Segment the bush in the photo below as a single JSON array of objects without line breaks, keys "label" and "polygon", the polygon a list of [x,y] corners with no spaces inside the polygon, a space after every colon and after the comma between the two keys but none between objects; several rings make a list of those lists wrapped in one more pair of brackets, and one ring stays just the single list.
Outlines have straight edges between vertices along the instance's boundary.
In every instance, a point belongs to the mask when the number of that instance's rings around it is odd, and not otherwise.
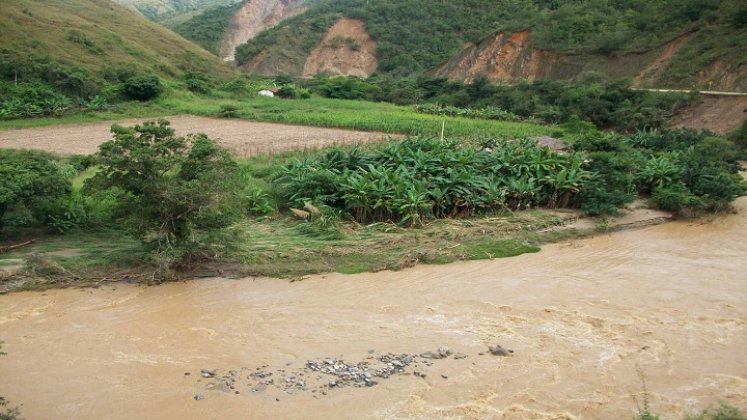
[{"label": "bush", "polygon": [[703,202],[689,191],[683,184],[678,183],[667,187],[659,187],[654,190],[651,197],[656,208],[663,210],[670,211],[676,214],[691,213],[703,208]]},{"label": "bush", "polygon": [[240,215],[238,176],[238,165],[230,158],[229,154],[204,135],[194,135],[186,138],[176,137],[167,120],[161,120],[157,123],[149,122],[129,128],[113,125],[114,139],[101,145],[95,159],[102,169],[87,182],[86,188],[91,191],[102,191],[116,187],[128,194],[130,200],[126,204],[127,213],[130,217],[130,227],[145,240],[154,241],[160,250],[166,250],[187,245],[196,241],[196,234],[207,229],[216,229],[226,226]]},{"label": "bush", "polygon": [[42,152],[14,150],[4,150],[0,155],[0,202],[0,227],[2,227],[5,217],[12,213],[24,214],[29,215],[15,219],[33,223],[44,223],[49,212],[53,210],[58,200],[70,194],[72,187],[70,177],[65,175],[53,156]]},{"label": "bush", "polygon": [[353,77],[335,77],[324,81],[317,87],[319,94],[326,97],[336,99],[372,99],[376,92],[380,90],[377,86],[362,79]]},{"label": "bush", "polygon": [[209,78],[204,73],[196,72],[186,72],[182,77],[185,82],[186,86],[188,90],[194,93],[202,94],[206,94],[210,93],[211,88]]},{"label": "bush", "polygon": [[594,184],[583,190],[581,194],[582,205],[581,207],[584,212],[590,216],[596,216],[615,215],[619,213],[619,208],[625,204],[631,202],[635,199],[635,195],[620,191],[608,190],[602,185],[598,184]]},{"label": "bush", "polygon": [[146,75],[144,76],[137,76],[129,78],[124,83],[123,94],[129,99],[143,101],[152,100],[161,94],[164,88],[159,77],[152,75]]},{"label": "bush", "polygon": [[218,117],[227,118],[235,118],[239,117],[239,109],[236,105],[228,104],[222,104],[218,113]]},{"label": "bush", "polygon": [[278,97],[286,99],[308,99],[311,97],[311,93],[309,89],[303,88],[298,87],[292,84],[287,85],[283,85],[279,90],[277,94]]}]

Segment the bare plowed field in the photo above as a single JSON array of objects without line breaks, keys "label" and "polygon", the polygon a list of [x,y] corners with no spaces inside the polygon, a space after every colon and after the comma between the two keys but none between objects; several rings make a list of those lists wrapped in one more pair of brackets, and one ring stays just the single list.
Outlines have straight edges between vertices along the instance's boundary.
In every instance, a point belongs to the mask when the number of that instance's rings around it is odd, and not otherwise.
[{"label": "bare plowed field", "polygon": [[[263,153],[273,153],[290,150],[309,149],[338,144],[378,141],[386,138],[386,134],[325,128],[264,123],[190,116],[169,117],[173,127],[178,135],[186,135],[190,133],[205,133],[241,158]],[[112,138],[110,127],[116,122],[101,122],[88,124],[57,126],[0,131],[0,148],[14,148],[42,150],[63,154],[88,154],[96,152],[99,145]],[[126,126],[141,123],[144,119],[117,121],[117,124]]]}]

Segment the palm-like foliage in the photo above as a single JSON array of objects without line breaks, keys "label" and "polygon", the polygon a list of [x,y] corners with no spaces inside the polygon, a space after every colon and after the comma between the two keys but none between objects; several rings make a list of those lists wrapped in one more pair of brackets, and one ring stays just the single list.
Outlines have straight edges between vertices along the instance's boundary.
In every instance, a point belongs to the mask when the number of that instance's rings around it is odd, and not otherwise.
[{"label": "palm-like foliage", "polygon": [[337,148],[305,161],[295,161],[283,168],[281,176],[277,180],[289,205],[298,205],[304,201],[310,201],[335,207],[348,213],[358,222],[394,221],[407,226],[418,226],[430,218],[450,218],[470,217],[480,213],[539,206],[562,207],[577,204],[573,199],[594,175],[583,168],[583,160],[576,155],[562,156],[528,141],[494,142],[494,150],[481,149],[456,142],[422,138],[414,138],[398,142],[391,142],[372,151],[365,151],[358,148],[343,149]]}]

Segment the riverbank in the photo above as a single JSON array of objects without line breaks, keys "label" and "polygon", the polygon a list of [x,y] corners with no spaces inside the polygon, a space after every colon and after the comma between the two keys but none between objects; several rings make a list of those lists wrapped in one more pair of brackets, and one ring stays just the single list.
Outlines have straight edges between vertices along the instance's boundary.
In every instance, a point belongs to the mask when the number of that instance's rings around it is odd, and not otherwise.
[{"label": "riverbank", "polygon": [[[390,223],[366,225],[348,223],[336,229],[333,237],[304,234],[303,222],[287,218],[245,221],[231,228],[231,235],[242,238],[221,259],[197,264],[189,269],[174,273],[171,280],[200,279],[215,276],[241,277],[245,276],[270,277],[299,281],[311,274],[331,272],[350,274],[388,270],[400,270],[420,264],[443,264],[459,261],[505,258],[539,251],[541,247],[551,243],[665,223],[673,219],[670,213],[648,209],[636,202],[618,217],[603,219],[586,218],[577,210],[531,210],[480,218],[435,221],[419,229],[406,229]],[[61,236],[51,236],[22,248],[0,255],[0,293],[73,287],[98,287],[119,283],[157,284],[165,280],[157,275],[158,267],[148,263],[147,253],[139,242],[121,232],[71,233]]]},{"label": "riverbank", "polygon": [[[297,283],[267,278],[232,280],[214,278],[148,287],[122,284],[92,289],[76,289],[13,293],[0,297],[0,318],[7,355],[0,359],[0,394],[21,407],[27,418],[178,418],[297,417],[299,412],[308,418],[536,418],[540,419],[633,418],[645,393],[638,372],[644,374],[652,411],[672,420],[722,401],[747,410],[747,363],[741,355],[747,344],[747,289],[743,273],[747,271],[747,197],[734,203],[739,213],[702,221],[683,221],[547,245],[539,252],[506,259],[460,262],[448,265],[420,265],[396,272],[312,275]],[[304,371],[309,362],[331,358],[355,364],[366,360],[373,369],[387,353],[417,355],[418,364],[371,387],[329,387],[329,377],[314,394],[318,374]],[[427,363],[419,356],[443,346],[468,357],[455,360],[453,356]],[[309,376],[307,391],[286,388],[284,381],[293,375],[296,380]],[[490,355],[488,347],[498,344],[514,351],[507,357]],[[226,387],[222,378],[232,370],[241,376]],[[271,379],[276,383],[254,391],[260,382]],[[202,368],[215,373],[215,377],[202,378]]]}]

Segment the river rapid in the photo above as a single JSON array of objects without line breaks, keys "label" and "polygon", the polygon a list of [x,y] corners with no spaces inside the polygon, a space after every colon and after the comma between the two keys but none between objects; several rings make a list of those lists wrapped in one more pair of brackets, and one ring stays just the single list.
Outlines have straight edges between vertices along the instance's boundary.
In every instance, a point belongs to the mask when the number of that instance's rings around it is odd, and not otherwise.
[{"label": "river rapid", "polygon": [[[0,297],[0,338],[8,355],[0,357],[0,394],[18,406],[27,419],[150,419],[343,418],[428,419],[435,418],[504,419],[630,419],[643,399],[643,375],[652,409],[665,419],[678,418],[721,400],[747,410],[747,197],[736,201],[738,213],[705,221],[684,221],[547,246],[539,253],[506,259],[417,267],[398,272],[352,275],[333,274],[313,276],[297,283],[274,279],[214,279],[171,283],[155,287],[120,285],[96,289],[14,293]],[[457,361],[452,357],[408,367],[405,374],[394,375],[372,387],[329,387],[324,376],[314,391],[273,386],[256,387],[257,368],[274,373],[275,383],[283,383],[282,371],[299,373],[308,359],[335,358],[359,362],[386,352],[416,354],[437,349],[443,345],[468,356]],[[217,377],[232,369],[239,379],[231,390],[215,378],[201,378],[200,369],[218,369]],[[498,344],[515,352],[506,357],[490,355],[486,347]],[[305,372],[309,386],[321,375]]]}]

